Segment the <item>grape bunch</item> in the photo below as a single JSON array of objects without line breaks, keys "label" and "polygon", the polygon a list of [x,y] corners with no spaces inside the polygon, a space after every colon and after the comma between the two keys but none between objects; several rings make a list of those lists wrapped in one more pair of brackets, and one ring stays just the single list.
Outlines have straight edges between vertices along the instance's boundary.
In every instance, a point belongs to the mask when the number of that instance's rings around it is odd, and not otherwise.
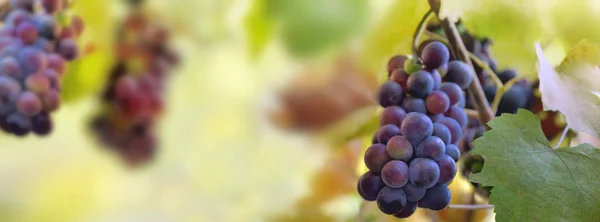
[{"label": "grape bunch", "polygon": [[434,210],[441,210],[447,207],[450,201],[450,192],[447,185],[453,180],[457,172],[456,163],[461,155],[457,146],[462,136],[462,130],[466,127],[468,118],[464,110],[465,100],[464,90],[471,84],[475,75],[470,65],[458,60],[450,61],[450,53],[447,46],[437,41],[427,41],[422,43],[418,58],[411,58],[402,55],[393,57],[388,64],[389,79],[379,87],[378,101],[384,109],[380,117],[380,128],[373,137],[372,144],[365,153],[364,160],[369,171],[360,177],[357,188],[362,198],[368,201],[376,201],[379,208],[383,213],[393,215],[399,218],[406,218],[413,214],[418,207]]},{"label": "grape bunch", "polygon": [[11,0],[9,12],[3,20],[3,25],[0,29],[0,129],[7,133],[18,136],[25,136],[32,132],[37,135],[42,136],[48,135],[53,130],[53,122],[50,114],[60,107],[61,78],[66,73],[66,63],[78,58],[78,47],[75,39],[83,32],[84,24],[80,17],[68,14],[66,1],[61,0]]},{"label": "grape bunch", "polygon": [[132,166],[137,166],[150,160],[155,154],[157,144],[154,126],[163,109],[163,97],[166,80],[171,69],[178,62],[175,53],[168,46],[169,39],[168,30],[148,18],[139,8],[135,7],[125,20],[119,30],[115,52],[117,60],[112,70],[106,87],[102,96],[103,107],[92,121],[92,128],[99,139],[106,147],[120,155],[126,163]]}]

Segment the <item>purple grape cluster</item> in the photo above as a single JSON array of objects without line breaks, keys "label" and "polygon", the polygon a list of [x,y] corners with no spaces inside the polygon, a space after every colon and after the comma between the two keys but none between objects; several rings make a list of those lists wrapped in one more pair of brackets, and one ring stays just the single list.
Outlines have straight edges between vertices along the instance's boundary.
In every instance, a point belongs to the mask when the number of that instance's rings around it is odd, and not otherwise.
[{"label": "purple grape cluster", "polygon": [[373,137],[372,144],[365,153],[364,161],[369,171],[358,180],[358,192],[366,201],[377,201],[378,207],[383,213],[393,215],[399,218],[406,218],[412,215],[418,207],[434,210],[441,210],[448,206],[450,201],[450,192],[447,186],[454,178],[457,172],[456,163],[461,155],[457,146],[462,136],[462,131],[466,127],[468,118],[463,109],[465,102],[464,90],[473,82],[473,70],[463,61],[451,61],[448,47],[439,41],[426,41],[421,47],[419,58],[410,58],[406,56],[394,56],[388,64],[389,80],[380,86],[378,94],[379,103],[384,109],[380,117],[380,128]]},{"label": "purple grape cluster", "polygon": [[10,11],[4,20],[4,25],[0,30],[0,127],[4,132],[19,136],[24,136],[32,132],[41,136],[47,135],[52,131],[53,123],[50,114],[59,108],[61,101],[60,95],[61,89],[61,77],[66,73],[66,62],[76,59],[78,55],[78,47],[75,40],[83,31],[83,21],[77,16],[66,17],[66,3],[62,0],[11,0],[11,7]]}]

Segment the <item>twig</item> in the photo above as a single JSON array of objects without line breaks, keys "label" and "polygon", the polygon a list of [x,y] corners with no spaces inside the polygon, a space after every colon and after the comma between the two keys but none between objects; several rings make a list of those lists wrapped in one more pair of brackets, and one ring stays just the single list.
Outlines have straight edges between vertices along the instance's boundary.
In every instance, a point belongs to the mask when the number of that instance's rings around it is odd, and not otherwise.
[{"label": "twig", "polygon": [[518,76],[520,77],[516,77],[510,80],[505,84],[504,83],[503,87],[498,90],[495,96],[491,106],[494,113],[497,113],[499,105],[500,102],[505,92],[507,92],[516,82],[521,80],[525,78],[525,76]]},{"label": "twig", "polygon": [[471,60],[479,66],[483,68],[483,70],[484,70],[489,73],[490,78],[492,79],[497,88],[498,89],[499,89],[504,86],[502,82],[489,66],[488,64],[480,59],[472,53],[469,53],[470,55]]},{"label": "twig", "polygon": [[570,129],[569,125],[566,125],[563,131],[559,140],[555,146],[554,149],[558,148],[562,143],[567,134]]},{"label": "twig", "polygon": [[482,204],[473,205],[457,204],[450,204],[448,207],[448,208],[453,209],[458,209],[475,210],[486,209],[490,209],[494,208],[494,205]]},{"label": "twig", "polygon": [[427,24],[433,13],[432,9],[431,11],[430,9],[422,18],[420,22],[417,27],[417,30],[414,32],[413,37],[412,47],[414,52],[416,53],[418,50],[417,44],[419,44],[419,40],[423,32],[425,31],[426,27]]},{"label": "twig", "polygon": [[367,201],[363,199],[360,205],[358,215],[356,219],[357,222],[365,222],[366,220],[366,215],[365,215],[367,208]]},{"label": "twig", "polygon": [[[494,116],[489,106],[486,98],[480,83],[477,78],[473,71],[473,82],[469,85],[468,90],[471,99],[474,103],[475,107],[479,114],[479,119],[480,123],[486,127],[486,129],[490,129],[486,123],[490,121]],[[474,70],[472,63],[469,57],[469,54],[462,40],[454,23],[447,18],[441,20],[441,24],[447,37],[453,51],[456,56],[456,58],[468,64],[471,68],[471,70]],[[439,8],[440,4],[439,0],[429,0],[430,6],[434,12],[439,12]]]},{"label": "twig", "polygon": [[469,118],[475,119],[479,119],[479,114],[476,110],[470,109],[464,109],[465,112]]}]

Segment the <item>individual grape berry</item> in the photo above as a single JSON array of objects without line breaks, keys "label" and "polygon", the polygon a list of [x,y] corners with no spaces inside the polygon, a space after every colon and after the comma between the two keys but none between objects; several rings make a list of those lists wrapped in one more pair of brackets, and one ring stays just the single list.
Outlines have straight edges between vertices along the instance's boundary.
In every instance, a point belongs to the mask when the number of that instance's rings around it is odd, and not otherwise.
[{"label": "individual grape berry", "polygon": [[433,114],[438,114],[446,112],[450,107],[450,100],[448,96],[444,92],[440,91],[434,91],[428,95],[426,101],[426,106],[428,111]]},{"label": "individual grape berry", "polygon": [[42,136],[48,135],[52,130],[52,126],[53,126],[51,117],[50,116],[47,112],[41,112],[41,113],[31,118],[32,131],[37,135]]},{"label": "individual grape berry", "polygon": [[437,162],[438,166],[440,170],[440,175],[438,183],[445,184],[451,182],[454,178],[457,172],[457,168],[456,163],[453,159],[453,158],[449,156],[444,154]]},{"label": "individual grape berry", "polygon": [[409,76],[407,83],[407,93],[414,97],[419,98],[424,98],[433,91],[434,84],[433,79],[430,73],[425,71],[417,71]]},{"label": "individual grape berry", "polygon": [[441,85],[440,90],[440,91],[444,92],[448,96],[450,101],[450,105],[453,106],[459,103],[459,101],[463,100],[464,98],[463,92],[461,88],[457,84],[453,83],[446,82]]},{"label": "individual grape berry", "polygon": [[50,82],[48,78],[42,73],[37,73],[39,74],[33,74],[28,76],[25,80],[25,85],[28,90],[34,93],[39,94],[45,94],[50,88]]},{"label": "individual grape berry", "polygon": [[383,126],[388,124],[392,124],[398,126],[400,126],[407,114],[401,107],[397,106],[389,106],[385,108],[381,114],[380,119],[380,125]]},{"label": "individual grape berry", "polygon": [[392,160],[384,165],[381,171],[381,176],[383,181],[388,187],[393,188],[400,188],[404,186],[409,180],[408,175],[408,167],[406,163],[402,161],[396,160]]},{"label": "individual grape berry", "polygon": [[457,121],[451,118],[447,117],[445,117],[438,121],[438,123],[440,123],[446,126],[450,131],[452,137],[451,142],[451,144],[457,144],[462,136],[462,129]]},{"label": "individual grape berry", "polygon": [[460,157],[460,152],[459,148],[456,145],[450,144],[446,146],[446,150],[445,154],[449,156],[457,163]]},{"label": "individual grape berry", "polygon": [[433,131],[432,136],[438,137],[439,138],[447,145],[451,143],[451,133],[449,129],[444,125],[436,122],[436,123],[433,124]]},{"label": "individual grape berry", "polygon": [[405,61],[409,58],[408,57],[403,55],[398,55],[391,58],[388,63],[388,75],[391,75],[394,70],[401,68],[405,67],[404,66]]},{"label": "individual grape berry", "polygon": [[517,77],[517,75],[516,71],[511,69],[508,69],[501,72],[497,75],[499,79],[500,79],[503,84],[507,83],[507,82],[516,77]]},{"label": "individual grape berry", "polygon": [[80,16],[74,15],[71,19],[71,29],[72,27],[75,33],[77,37],[78,36],[83,32],[84,28],[84,23]]},{"label": "individual grape berry", "polygon": [[59,27],[53,16],[49,15],[37,15],[36,17],[35,15],[34,23],[39,33],[38,32],[39,37],[42,37],[49,40],[51,39],[55,39],[57,34],[60,30],[60,25]]},{"label": "individual grape berry", "polygon": [[421,199],[422,199],[425,194],[427,189],[425,188],[419,188],[415,186],[411,183],[409,182],[402,188],[404,191],[406,195],[407,199],[407,201],[413,202],[417,202]]},{"label": "individual grape berry", "polygon": [[395,70],[391,73],[390,80],[391,80],[401,85],[403,89],[406,89],[407,87],[407,81],[409,76],[408,72],[407,74],[403,68],[400,68]]},{"label": "individual grape berry", "polygon": [[12,57],[18,57],[23,48],[21,45],[17,44],[13,44],[2,48],[2,50],[0,52],[0,56],[1,58]]},{"label": "individual grape berry", "polygon": [[59,55],[55,53],[49,53],[47,57],[48,64],[47,64],[49,69],[53,69],[54,70],[61,76],[65,73],[66,69],[66,63],[62,56]]},{"label": "individual grape berry", "polygon": [[496,95],[497,89],[494,85],[487,85],[483,87],[483,89],[484,93],[489,104],[492,104],[494,99]]},{"label": "individual grape berry", "polygon": [[386,81],[385,83],[380,86],[378,94],[379,104],[383,107],[387,107],[393,105],[400,105],[402,102],[404,96],[402,87],[397,83],[393,81]]},{"label": "individual grape berry", "polygon": [[399,213],[406,205],[406,195],[402,189],[396,189],[387,187],[383,187],[377,196],[377,204],[380,211],[384,213],[389,215]]},{"label": "individual grape berry", "polygon": [[29,22],[23,22],[17,26],[17,36],[26,44],[33,44],[38,38],[38,31],[36,27],[33,23]]},{"label": "individual grape berry", "polygon": [[389,160],[388,154],[387,154],[386,150],[386,146],[382,144],[373,144],[373,145],[369,147],[366,151],[364,156],[364,160],[365,164],[370,171],[373,172],[377,172],[375,173],[381,172],[381,171],[383,167]]},{"label": "individual grape berry", "polygon": [[467,88],[471,83],[473,79],[474,74],[473,71],[469,65],[461,61],[459,61],[455,60],[448,63],[448,70],[445,76],[444,75],[444,80],[455,83],[460,86],[463,90]]},{"label": "individual grape berry", "polygon": [[442,84],[442,78],[438,70],[435,70],[431,71],[432,78],[434,83],[434,88],[432,89],[436,90],[440,89],[440,88]]},{"label": "individual grape berry", "polygon": [[440,175],[440,171],[436,162],[430,159],[424,158],[416,158],[412,160],[409,166],[409,178],[411,182],[415,187],[420,188],[429,188],[434,186],[438,182]]},{"label": "individual grape berry", "polygon": [[402,108],[408,113],[412,112],[416,112],[424,114],[426,114],[427,110],[426,109],[426,104],[424,100],[423,99],[415,98],[406,98],[402,104]]},{"label": "individual grape berry", "polygon": [[448,48],[442,43],[438,41],[434,41],[426,45],[420,55],[424,65],[429,69],[436,69],[440,68],[444,64],[449,62],[450,54]]},{"label": "individual grape berry", "polygon": [[432,135],[433,131],[433,124],[428,116],[420,113],[409,113],[406,118],[405,118],[401,127],[401,134],[415,147],[428,137]]},{"label": "individual grape berry", "polygon": [[9,132],[12,133],[17,136],[24,136],[31,132],[31,121],[29,117],[17,112],[14,113],[9,115],[6,120],[6,127]]},{"label": "individual grape berry", "polygon": [[401,134],[401,131],[399,127],[395,125],[389,124],[380,128],[377,137],[378,141],[383,144],[387,144],[389,140],[390,139],[395,136]]},{"label": "individual grape berry", "polygon": [[52,112],[56,110],[60,107],[61,100],[60,95],[56,89],[51,89],[46,92],[46,93],[42,95],[42,100],[43,108],[48,111]]},{"label": "individual grape berry", "polygon": [[54,89],[58,91],[60,91],[61,87],[61,83],[59,74],[54,70],[52,69],[47,69],[43,71],[43,73],[49,81],[50,89]]},{"label": "individual grape berry", "polygon": [[519,108],[523,108],[526,104],[526,100],[527,94],[523,91],[521,87],[517,86],[513,86],[507,91],[503,95],[498,106],[498,110],[495,116],[499,116],[503,113],[511,113],[516,114]]},{"label": "individual grape berry", "polygon": [[38,114],[42,109],[42,103],[39,97],[33,93],[31,92],[26,91],[22,93],[21,93],[16,102],[16,107],[19,112],[24,115],[29,116],[33,116]]},{"label": "individual grape berry", "polygon": [[447,117],[449,117],[457,121],[461,127],[461,128],[465,128],[466,127],[468,122],[468,118],[466,112],[462,109],[458,107],[454,106],[452,107],[451,107],[443,114]]},{"label": "individual grape berry", "polygon": [[358,183],[358,187],[361,192],[359,192],[363,198],[364,199],[368,201],[375,201],[377,198],[378,194],[383,187],[385,186],[380,176],[372,172],[367,172],[361,176]]},{"label": "individual grape berry", "polygon": [[442,184],[438,184],[428,189],[425,195],[421,201],[419,202],[423,205],[422,206],[429,209],[438,211],[443,209],[447,207],[449,205],[451,196],[450,191],[447,186],[448,185]]},{"label": "individual grape berry", "polygon": [[44,70],[47,66],[47,62],[46,57],[44,52],[39,50],[32,47],[24,47],[19,54],[18,59],[20,63],[23,74],[28,75],[40,72]]},{"label": "individual grape berry", "polygon": [[32,45],[32,47],[44,52],[49,53],[54,51],[54,47],[53,43],[47,40],[42,38],[38,38]]},{"label": "individual grape berry", "polygon": [[29,11],[33,11],[33,9],[35,2],[34,0],[11,0],[11,7],[14,9],[21,9]]},{"label": "individual grape berry", "polygon": [[72,61],[76,59],[78,55],[78,48],[76,42],[72,39],[61,39],[58,46],[57,53],[59,54],[67,60]]},{"label": "individual grape berry", "polygon": [[391,159],[399,160],[407,162],[412,158],[414,151],[413,147],[407,139],[402,136],[398,135],[400,136],[395,136],[391,138],[388,142],[386,146],[386,151],[388,155]]},{"label": "individual grape berry", "polygon": [[417,202],[413,202],[407,201],[407,202],[403,209],[399,212],[393,215],[396,217],[399,218],[407,218],[409,217],[416,212],[417,206]]},{"label": "individual grape berry", "polygon": [[421,64],[418,64],[418,61],[415,59],[407,59],[404,64],[403,67],[406,73],[407,73],[410,75],[417,71],[421,70]]},{"label": "individual grape berry", "polygon": [[429,116],[433,123],[439,122],[442,118],[444,118],[446,117],[442,114],[433,114],[429,115]]},{"label": "individual grape berry", "polygon": [[416,157],[427,158],[437,161],[441,159],[445,154],[445,146],[444,141],[443,141],[439,138],[434,136],[430,136],[417,146],[415,150]]},{"label": "individual grape berry", "polygon": [[62,0],[42,0],[42,6],[47,13],[51,14],[55,12],[60,11],[62,10],[64,5],[63,6],[64,1]]},{"label": "individual grape berry", "polygon": [[14,58],[12,57],[4,57],[0,62],[0,75],[2,75],[10,77],[16,79],[20,79],[21,75],[22,75],[19,62]]},{"label": "individual grape berry", "polygon": [[76,38],[76,33],[73,27],[64,27],[62,28],[61,28],[59,33],[58,35],[58,39],[72,39]]}]

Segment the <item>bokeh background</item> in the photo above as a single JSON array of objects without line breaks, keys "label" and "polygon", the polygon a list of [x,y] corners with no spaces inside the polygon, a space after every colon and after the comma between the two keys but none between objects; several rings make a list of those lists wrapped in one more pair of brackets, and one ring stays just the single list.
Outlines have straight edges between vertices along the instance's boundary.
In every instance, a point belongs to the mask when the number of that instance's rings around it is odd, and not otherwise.
[{"label": "bokeh background", "polygon": [[[115,28],[127,13],[126,0],[73,0],[72,12],[81,16],[87,27],[79,42],[85,54],[69,66],[69,74],[64,78],[63,105],[54,115],[55,129],[51,136],[18,138],[2,135],[0,147],[0,222],[46,222],[81,221],[85,222],[126,221],[162,222],[181,221],[197,222],[208,221],[386,221],[391,219],[377,214],[372,205],[364,205],[355,191],[357,178],[364,169],[361,156],[377,126],[377,108],[372,100],[377,83],[384,79],[387,59],[398,53],[409,53],[412,35],[421,17],[428,9],[427,1],[407,0],[146,0],[143,7],[149,16],[170,29],[173,46],[182,60],[166,83],[165,110],[158,127],[159,151],[150,162],[140,167],[130,167],[98,144],[87,124],[98,108],[98,96],[108,75],[114,55],[111,49],[115,39]],[[533,41],[547,43],[548,54],[553,62],[559,61],[568,47],[584,37],[598,38],[598,32],[588,24],[584,30],[577,21],[597,17],[598,4],[593,1],[491,1],[447,5],[456,14],[471,12],[464,22],[473,32],[494,38],[496,59],[504,67],[515,67],[524,75],[534,78],[536,68]],[[493,219],[491,211],[446,210],[439,213],[419,212],[411,221],[464,221],[467,216],[477,221]],[[469,182],[463,177],[452,184],[453,203],[471,203],[472,189]],[[468,11],[487,4],[503,6],[494,10],[487,8]],[[510,30],[518,23],[522,29]]]}]

